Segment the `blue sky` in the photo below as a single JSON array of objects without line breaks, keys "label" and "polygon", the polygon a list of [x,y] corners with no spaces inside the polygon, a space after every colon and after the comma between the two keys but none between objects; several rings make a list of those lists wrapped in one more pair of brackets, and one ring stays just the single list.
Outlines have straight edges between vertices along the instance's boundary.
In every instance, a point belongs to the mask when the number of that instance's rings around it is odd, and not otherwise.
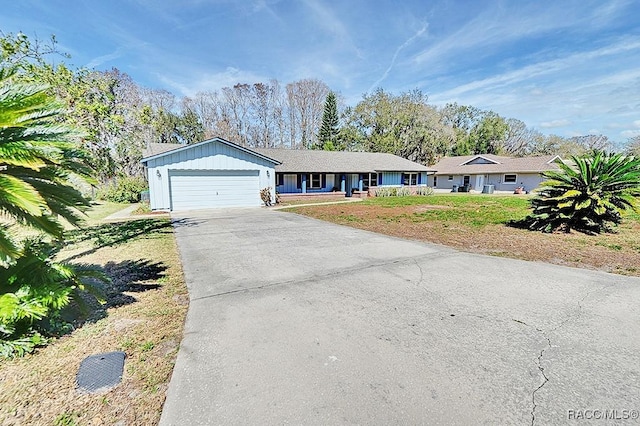
[{"label": "blue sky", "polygon": [[29,36],[44,39],[55,33],[60,49],[71,54],[70,64],[103,70],[116,67],[132,76],[140,85],[167,89],[178,95],[191,95],[200,90],[213,90],[239,83],[254,83],[275,78],[284,84],[307,77],[323,80],[350,105],[355,105],[363,94],[379,87],[394,93],[415,89],[424,91],[434,105],[456,102],[494,111],[506,117],[518,118],[540,131],[565,136],[598,133],[620,142],[640,134],[640,3],[636,0],[545,0],[531,1],[433,0],[244,0],[105,0],[19,0],[5,3],[0,18],[0,28],[4,33],[21,31]]}]

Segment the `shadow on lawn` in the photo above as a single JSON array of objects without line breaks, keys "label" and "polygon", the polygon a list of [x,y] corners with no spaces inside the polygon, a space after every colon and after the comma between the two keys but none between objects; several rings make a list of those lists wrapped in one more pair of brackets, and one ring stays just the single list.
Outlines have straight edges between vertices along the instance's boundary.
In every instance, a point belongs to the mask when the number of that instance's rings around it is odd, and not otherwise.
[{"label": "shadow on lawn", "polygon": [[104,273],[112,280],[108,283],[94,282],[93,285],[101,289],[104,297],[104,304],[99,303],[95,297],[83,293],[81,303],[74,302],[65,309],[62,314],[63,319],[72,324],[73,328],[77,328],[88,322],[94,322],[106,317],[108,309],[127,305],[137,302],[136,298],[129,293],[139,293],[160,288],[160,282],[165,276],[165,272],[168,268],[164,264],[146,259],[128,260],[120,262],[108,262],[103,268]]},{"label": "shadow on lawn", "polygon": [[112,282],[103,286],[106,294],[106,303],[102,306],[105,308],[122,306],[137,301],[133,296],[124,294],[124,292],[134,293],[138,293],[159,288],[160,284],[157,281],[163,278],[167,267],[161,263],[145,259],[139,260],[127,260],[120,262],[108,262],[104,267],[104,272],[111,278]]},{"label": "shadow on lawn", "polygon": [[82,229],[72,230],[65,234],[66,239],[65,244],[75,244],[91,241],[93,248],[74,255],[64,260],[70,261],[89,254],[93,253],[101,248],[110,246],[112,247],[129,241],[134,238],[141,237],[149,238],[158,233],[172,233],[172,226],[170,221],[161,219],[140,219],[122,222],[107,223]]},{"label": "shadow on lawn", "polygon": [[[105,303],[101,304],[93,295],[82,293],[82,300],[74,302],[64,309],[61,315],[64,320],[72,324],[74,328],[80,327],[87,322],[94,322],[107,316],[107,309],[127,305],[138,301],[129,293],[138,293],[156,289],[161,286],[160,282],[165,276],[165,272],[168,267],[162,263],[147,259],[127,260],[119,262],[108,262],[101,269],[112,280],[107,284],[94,279],[90,284],[102,292]],[[104,247],[114,247],[138,238],[156,238],[164,234],[172,232],[172,226],[170,221],[165,219],[139,219],[121,222],[107,223],[70,231],[65,234],[65,244],[89,244],[91,248],[66,258],[62,262],[69,262],[93,253]]]}]

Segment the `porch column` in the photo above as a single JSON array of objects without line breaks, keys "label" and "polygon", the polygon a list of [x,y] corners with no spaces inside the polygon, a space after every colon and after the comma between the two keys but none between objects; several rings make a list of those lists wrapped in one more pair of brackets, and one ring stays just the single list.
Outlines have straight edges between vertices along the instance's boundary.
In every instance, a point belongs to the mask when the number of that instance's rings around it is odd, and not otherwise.
[{"label": "porch column", "polygon": [[359,191],[363,191],[363,175],[361,174],[359,174],[358,189]]},{"label": "porch column", "polygon": [[302,193],[306,193],[307,191],[307,174],[302,174],[302,186],[301,184],[302,189]]},{"label": "porch column", "polygon": [[340,188],[341,192],[346,192],[346,176],[347,175],[343,174],[341,176],[341,186]]}]

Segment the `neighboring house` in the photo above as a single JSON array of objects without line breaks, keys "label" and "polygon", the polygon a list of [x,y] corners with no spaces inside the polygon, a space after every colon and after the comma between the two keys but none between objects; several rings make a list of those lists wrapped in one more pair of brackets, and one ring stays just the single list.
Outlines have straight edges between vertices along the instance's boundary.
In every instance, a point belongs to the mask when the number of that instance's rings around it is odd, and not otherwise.
[{"label": "neighboring house", "polygon": [[441,189],[452,189],[454,185],[459,186],[469,185],[470,189],[482,192],[484,185],[493,185],[495,190],[502,191],[513,191],[518,187],[523,187],[527,192],[539,186],[544,179],[541,174],[546,171],[555,170],[559,168],[555,161],[559,156],[550,155],[544,156],[513,158],[488,154],[474,155],[442,158],[433,168],[437,170],[429,182],[433,187]]},{"label": "neighboring house", "polygon": [[[264,155],[220,138],[216,138],[191,145],[165,144],[151,144],[143,155],[142,164],[146,166],[149,184],[151,210],[185,210],[224,207],[261,206],[260,189],[267,187],[275,188],[275,167],[279,162]],[[276,192],[272,189],[272,199]]]},{"label": "neighboring house", "polygon": [[428,174],[435,173],[433,169],[392,154],[381,153],[310,150],[275,149],[266,149],[256,148],[255,151],[267,157],[277,160],[281,164],[275,165],[276,177],[276,189],[280,194],[317,193],[336,191],[344,192],[346,196],[351,196],[354,190],[363,191],[380,187],[427,186],[428,180]]}]

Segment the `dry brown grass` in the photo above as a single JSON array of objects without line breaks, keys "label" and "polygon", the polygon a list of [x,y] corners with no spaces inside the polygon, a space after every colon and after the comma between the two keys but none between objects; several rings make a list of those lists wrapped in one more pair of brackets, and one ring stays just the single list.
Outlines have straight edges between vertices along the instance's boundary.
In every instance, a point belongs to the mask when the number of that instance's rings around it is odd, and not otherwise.
[{"label": "dry brown grass", "polygon": [[[148,219],[131,222],[97,225],[87,231],[72,234],[70,247],[61,257],[75,257],[75,261],[101,265],[113,279],[113,284],[106,288],[109,295],[106,309],[96,311],[94,318],[71,333],[32,354],[20,359],[0,362],[0,424],[5,425],[113,425],[152,425],[158,422],[179,345],[188,304],[188,297],[173,232],[167,219]],[[86,356],[120,349],[126,353],[125,369],[122,381],[118,386],[104,394],[84,395],[75,389],[75,377],[80,363]]]},{"label": "dry brown grass", "polygon": [[465,251],[593,269],[628,275],[640,276],[640,220],[634,216],[628,217],[619,228],[617,233],[592,236],[576,233],[563,233],[547,234],[509,227],[504,224],[509,219],[523,218],[527,211],[527,199],[518,200],[512,197],[469,196],[465,198],[435,195],[430,197],[405,197],[397,202],[381,199],[374,199],[362,203],[301,207],[290,210],[298,213],[328,221],[388,235],[446,245]]}]

